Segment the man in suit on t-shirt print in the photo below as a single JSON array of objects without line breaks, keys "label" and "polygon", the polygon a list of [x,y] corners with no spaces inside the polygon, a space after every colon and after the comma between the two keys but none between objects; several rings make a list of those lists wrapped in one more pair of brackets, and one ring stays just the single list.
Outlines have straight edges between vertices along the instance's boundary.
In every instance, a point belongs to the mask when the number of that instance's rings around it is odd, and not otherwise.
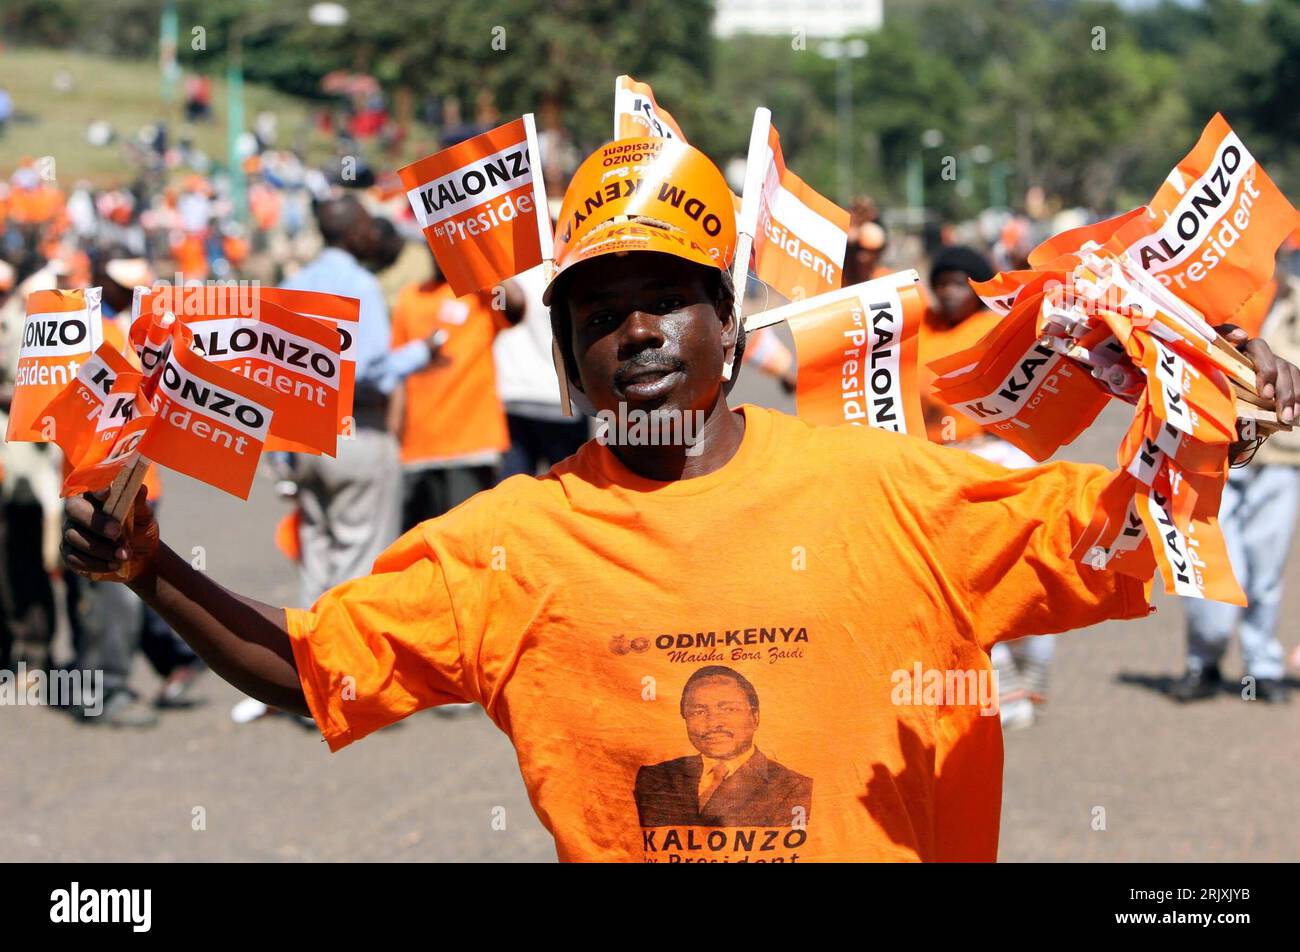
[{"label": "man in suit on t-shirt print", "polygon": [[759,724],[759,697],[751,682],[736,670],[723,666],[705,666],[692,673],[683,690],[680,707],[689,739],[699,753],[639,768],[634,794],[642,827],[670,826],[759,827],[790,826],[809,817],[812,780],[769,759],[753,743]]}]

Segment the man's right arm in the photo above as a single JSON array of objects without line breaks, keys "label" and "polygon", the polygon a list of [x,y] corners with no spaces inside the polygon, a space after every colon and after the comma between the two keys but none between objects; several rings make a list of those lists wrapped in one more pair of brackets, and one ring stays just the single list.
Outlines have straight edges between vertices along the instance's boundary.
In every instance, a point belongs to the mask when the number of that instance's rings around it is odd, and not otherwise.
[{"label": "man's right arm", "polygon": [[77,573],[94,577],[116,573],[125,566],[132,590],[159,613],[215,673],[245,693],[275,707],[298,714],[310,715],[296,668],[284,610],[232,592],[199,571],[158,540],[157,526],[141,491],[129,530],[105,513],[102,498],[87,495],[68,500],[65,508],[66,520],[62,549],[66,564]]}]

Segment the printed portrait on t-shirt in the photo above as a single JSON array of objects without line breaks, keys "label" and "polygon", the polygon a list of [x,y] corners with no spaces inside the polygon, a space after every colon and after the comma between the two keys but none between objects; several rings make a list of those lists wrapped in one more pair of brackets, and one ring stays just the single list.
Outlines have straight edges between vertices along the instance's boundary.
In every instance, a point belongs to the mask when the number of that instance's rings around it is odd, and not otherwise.
[{"label": "printed portrait on t-shirt", "polygon": [[787,768],[764,754],[755,743],[760,721],[760,705],[757,691],[746,677],[730,667],[715,665],[696,669],[683,688],[680,707],[687,738],[696,753],[639,768],[634,791],[641,826],[786,827],[806,821],[810,813],[812,779]]}]

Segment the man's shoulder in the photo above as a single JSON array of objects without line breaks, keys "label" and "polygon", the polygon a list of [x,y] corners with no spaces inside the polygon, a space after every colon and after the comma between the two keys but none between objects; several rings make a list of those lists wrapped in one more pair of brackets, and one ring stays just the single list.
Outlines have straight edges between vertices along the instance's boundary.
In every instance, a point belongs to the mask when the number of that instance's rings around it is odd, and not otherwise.
[{"label": "man's shoulder", "polygon": [[636,781],[638,786],[663,783],[690,775],[693,763],[700,760],[699,755],[689,755],[670,760],[642,766],[638,769]]},{"label": "man's shoulder", "polygon": [[812,783],[811,778],[781,764],[765,755],[760,751],[756,751],[751,761],[753,768],[765,772],[767,783],[772,784],[785,784],[799,786]]},{"label": "man's shoulder", "polygon": [[489,522],[495,524],[514,523],[522,519],[536,520],[567,506],[564,489],[553,470],[540,476],[520,475],[511,476],[489,489],[479,492],[441,516],[428,521],[442,533],[453,533]]},{"label": "man's shoulder", "polygon": [[789,459],[804,459],[822,468],[861,474],[866,467],[887,465],[893,461],[925,453],[930,446],[926,440],[871,427],[846,424],[832,426],[811,423],[797,416],[769,408],[755,407],[747,411],[762,413],[768,419],[776,451]]}]

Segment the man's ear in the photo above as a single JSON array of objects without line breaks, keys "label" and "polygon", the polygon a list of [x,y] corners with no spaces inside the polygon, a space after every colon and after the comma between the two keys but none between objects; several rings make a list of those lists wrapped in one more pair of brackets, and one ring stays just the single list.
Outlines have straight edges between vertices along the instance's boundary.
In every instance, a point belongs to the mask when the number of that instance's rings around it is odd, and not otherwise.
[{"label": "man's ear", "polygon": [[730,381],[734,375],[737,356],[737,346],[740,332],[734,302],[728,306],[725,297],[715,304],[722,327],[722,343],[724,355],[724,359],[721,376],[724,381]]},{"label": "man's ear", "polygon": [[726,313],[719,313],[719,319],[722,326],[722,341],[724,349],[731,350],[737,342],[739,325],[736,319],[734,306],[726,308]]}]

